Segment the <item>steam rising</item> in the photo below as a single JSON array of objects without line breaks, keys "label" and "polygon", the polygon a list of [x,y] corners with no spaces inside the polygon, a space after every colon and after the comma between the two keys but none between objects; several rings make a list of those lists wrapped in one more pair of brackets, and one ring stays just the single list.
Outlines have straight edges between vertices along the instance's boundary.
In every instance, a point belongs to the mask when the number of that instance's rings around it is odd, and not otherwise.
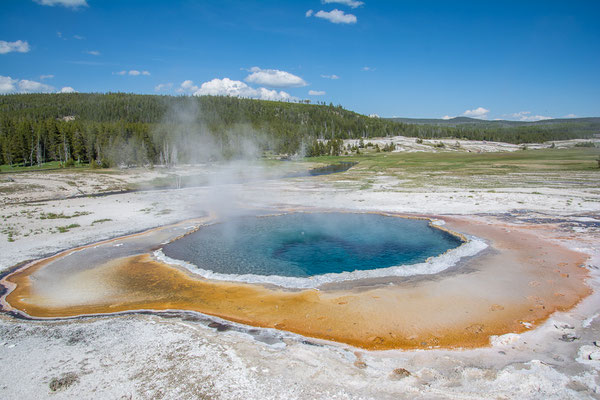
[{"label": "steam rising", "polygon": [[[264,180],[267,176],[264,165],[260,160],[264,149],[269,147],[266,135],[253,129],[250,124],[229,124],[213,113],[210,114],[210,118],[205,118],[198,102],[194,97],[184,97],[177,105],[170,108],[161,122],[151,133],[152,140],[159,152],[159,159],[162,165],[170,169],[179,178],[181,173],[186,179],[187,186],[205,186],[192,206],[204,211],[209,210],[221,219],[242,213],[240,205],[243,201],[243,183]],[[200,175],[189,175],[190,165],[200,166],[204,172]]]},{"label": "steam rising", "polygon": [[219,116],[213,114],[210,119],[212,127],[207,126],[207,119],[202,117],[202,112],[196,99],[192,97],[185,97],[181,102],[174,104],[166,114],[161,124],[156,127],[152,133],[153,140],[160,152],[160,159],[165,166],[172,166],[178,164],[195,164],[218,161],[237,160],[249,161],[258,159],[266,142],[264,135],[256,131],[246,124],[229,125],[228,129],[222,126],[228,126],[227,121],[220,120]]}]

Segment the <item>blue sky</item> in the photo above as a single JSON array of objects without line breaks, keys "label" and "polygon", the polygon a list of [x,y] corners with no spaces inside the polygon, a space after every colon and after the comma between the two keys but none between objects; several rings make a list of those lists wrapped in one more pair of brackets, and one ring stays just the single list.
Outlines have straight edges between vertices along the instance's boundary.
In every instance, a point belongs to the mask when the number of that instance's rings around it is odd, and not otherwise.
[{"label": "blue sky", "polygon": [[600,115],[600,1],[413,1],[337,0],[277,1],[207,0],[203,1],[101,0],[2,0],[0,7],[0,93],[51,91],[163,93],[168,94],[225,94],[270,99],[301,99],[338,104],[361,113],[390,116],[442,118],[463,115],[491,119],[531,119]]}]

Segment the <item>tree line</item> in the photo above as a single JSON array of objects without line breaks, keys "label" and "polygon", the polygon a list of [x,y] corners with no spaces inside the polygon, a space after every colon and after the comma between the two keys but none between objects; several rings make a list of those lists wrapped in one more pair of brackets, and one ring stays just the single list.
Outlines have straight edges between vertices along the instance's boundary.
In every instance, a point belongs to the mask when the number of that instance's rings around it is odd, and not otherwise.
[{"label": "tree line", "polygon": [[[253,147],[257,152],[270,151],[280,154],[305,153],[309,155],[342,153],[342,139],[395,136],[399,135],[426,138],[450,137],[523,143],[586,137],[590,137],[599,131],[597,126],[562,124],[542,126],[494,127],[416,125],[369,117],[345,109],[340,106],[268,101],[218,96],[165,96],[116,93],[72,93],[68,94],[20,94],[0,96],[0,164],[21,165],[35,165],[51,161],[93,163],[101,165],[139,165],[180,163],[239,157]],[[319,145],[320,141],[327,141],[326,145]]]}]

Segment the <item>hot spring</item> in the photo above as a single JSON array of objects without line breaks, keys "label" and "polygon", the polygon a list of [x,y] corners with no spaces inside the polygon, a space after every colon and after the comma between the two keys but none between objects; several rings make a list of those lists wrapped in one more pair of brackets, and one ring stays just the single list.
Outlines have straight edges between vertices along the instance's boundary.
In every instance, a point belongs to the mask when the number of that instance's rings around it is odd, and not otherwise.
[{"label": "hot spring", "polygon": [[459,236],[432,226],[429,220],[411,219],[375,214],[335,213],[293,213],[264,217],[239,217],[204,227],[168,244],[156,254],[158,258],[173,264],[183,265],[192,271],[208,278],[252,282],[270,283],[287,287],[314,287],[327,282],[392,275],[401,276],[438,272],[448,267],[457,257],[451,257],[449,250],[457,249],[464,242]]},{"label": "hot spring", "polygon": [[[230,218],[219,222],[210,217],[189,220],[140,233],[71,249],[21,266],[0,279],[0,308],[28,318],[65,318],[136,311],[197,312],[252,326],[276,329],[373,350],[443,347],[463,348],[489,345],[490,337],[523,331],[543,321],[554,312],[574,306],[590,292],[585,283],[588,271],[579,267],[586,259],[580,254],[540,239],[527,230],[491,224],[488,219],[444,217],[450,228],[460,230],[463,235],[444,229],[429,221],[382,214],[341,212],[296,212],[287,214]],[[492,251],[482,252],[487,246],[484,239],[496,245]]]}]

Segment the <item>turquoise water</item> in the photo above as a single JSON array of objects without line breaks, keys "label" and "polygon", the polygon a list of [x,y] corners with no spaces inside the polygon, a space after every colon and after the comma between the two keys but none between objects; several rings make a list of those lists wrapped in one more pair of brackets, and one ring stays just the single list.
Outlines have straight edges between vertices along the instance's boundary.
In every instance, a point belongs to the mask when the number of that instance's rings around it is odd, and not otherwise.
[{"label": "turquoise water", "polygon": [[400,265],[415,264],[459,246],[462,242],[459,238],[429,226],[427,221],[391,217],[375,214],[329,213],[295,213],[283,215],[264,217],[240,217],[205,227],[165,246],[162,252],[170,258],[186,261],[203,269],[223,274],[277,275],[287,277],[308,277],[317,275],[383,268]]}]

